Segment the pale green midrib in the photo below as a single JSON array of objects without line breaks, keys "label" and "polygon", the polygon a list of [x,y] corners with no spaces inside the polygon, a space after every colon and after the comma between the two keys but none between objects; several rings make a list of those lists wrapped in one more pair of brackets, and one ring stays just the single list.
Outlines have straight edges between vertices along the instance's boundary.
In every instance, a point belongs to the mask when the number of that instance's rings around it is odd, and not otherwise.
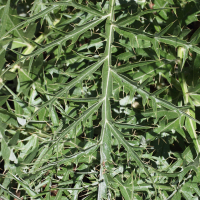
[{"label": "pale green midrib", "polygon": [[[107,40],[107,42],[105,50],[105,56],[107,56],[107,58],[105,62],[107,62],[107,67],[105,64],[103,67],[102,75],[107,77],[106,84],[103,84],[103,89],[102,87],[103,95],[102,115],[102,128],[100,140],[101,141],[100,152],[100,167],[101,165],[100,171],[100,175],[99,180],[101,181],[99,185],[98,192],[98,200],[102,200],[104,194],[101,192],[108,193],[105,191],[107,187],[106,183],[104,179],[103,168],[103,162],[106,162],[107,158],[103,148],[104,138],[107,122],[111,119],[111,115],[109,99],[110,98],[108,92],[109,87],[113,87],[112,86],[109,81],[110,75],[110,68],[112,64],[111,59],[111,47],[113,31],[112,25],[110,22],[108,33],[109,31],[109,37]],[[114,8],[115,0],[111,0],[109,6],[109,13],[110,15],[107,20],[113,21],[114,19]],[[106,197],[109,199],[109,196]],[[103,80],[104,80],[103,76],[102,79]]]},{"label": "pale green midrib", "polygon": [[[107,58],[105,62],[108,62],[108,69],[106,68],[102,69],[104,70],[108,70],[107,73],[107,80],[106,85],[102,85],[106,87],[103,87],[102,89],[103,93],[103,97],[104,101],[103,103],[104,115],[102,121],[106,124],[108,120],[107,111],[110,110],[110,105],[108,103],[109,98],[108,93],[108,89],[110,85],[109,84],[110,70],[111,64],[112,66],[111,59],[111,45],[112,39],[111,37],[113,32],[112,25],[110,25],[109,36],[109,40],[108,38],[106,47],[105,52],[108,52],[108,54],[104,56],[107,56]],[[113,17],[114,11],[114,6],[115,0],[111,0],[110,6],[111,4],[110,15],[110,19],[112,22],[114,15]],[[104,74],[104,72],[101,73]],[[111,119],[111,116],[110,117]]]}]

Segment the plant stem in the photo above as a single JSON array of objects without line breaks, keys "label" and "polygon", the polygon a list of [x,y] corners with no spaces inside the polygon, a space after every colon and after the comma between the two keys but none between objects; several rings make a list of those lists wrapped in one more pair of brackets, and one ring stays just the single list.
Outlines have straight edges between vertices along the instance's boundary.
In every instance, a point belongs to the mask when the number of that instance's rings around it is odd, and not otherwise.
[{"label": "plant stem", "polygon": [[[192,107],[193,110],[187,109],[186,112],[189,115],[195,118],[195,107],[189,97],[188,91],[188,87],[186,81],[185,76],[183,72],[183,71],[179,73],[181,73],[181,77],[179,79],[183,94],[184,104],[186,105],[190,103]],[[189,133],[190,137],[191,137],[194,144],[196,150],[198,155],[200,152],[200,145],[197,136],[195,129],[196,131],[196,123],[191,119],[187,117],[185,121],[185,126]],[[178,55],[180,58],[179,69],[181,69],[182,65],[183,56],[182,50],[183,52],[182,48],[179,48],[178,51]],[[181,53],[179,51],[180,49]]]},{"label": "plant stem", "polygon": [[112,160],[109,149],[110,149],[111,141],[111,134],[108,127],[108,120],[109,122],[112,118],[111,113],[110,99],[112,92],[112,79],[110,71],[110,67],[112,66],[112,53],[111,51],[114,32],[113,28],[112,23],[114,20],[114,8],[115,0],[110,0],[109,3],[109,15],[106,22],[105,28],[106,32],[107,40],[106,46],[104,54],[107,58],[104,63],[102,74],[102,90],[104,101],[103,100],[102,111],[102,128],[101,135],[100,158],[101,156],[100,163],[100,176],[99,178],[100,182],[98,190],[98,200],[106,199],[110,199],[109,191],[107,194],[108,185],[108,182],[105,171],[106,171],[110,161]]},{"label": "plant stem", "polygon": [[186,106],[189,102],[188,89],[184,74],[183,73],[182,71],[181,76],[181,81],[180,81],[182,89],[183,95],[184,103]]}]

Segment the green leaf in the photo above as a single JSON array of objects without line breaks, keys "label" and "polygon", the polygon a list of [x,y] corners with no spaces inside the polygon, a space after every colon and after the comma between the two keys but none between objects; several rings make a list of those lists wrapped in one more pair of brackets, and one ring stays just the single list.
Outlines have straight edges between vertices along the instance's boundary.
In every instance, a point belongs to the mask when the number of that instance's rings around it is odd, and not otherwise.
[{"label": "green leaf", "polygon": [[29,197],[32,197],[36,195],[37,193],[32,190],[27,183],[21,180],[17,177],[11,174],[11,175],[15,181],[16,180],[25,190],[26,188],[26,192],[29,193],[27,194],[31,196]]},{"label": "green leaf", "polygon": [[69,133],[70,130],[72,130],[80,123],[85,119],[83,118],[87,118],[89,116],[96,110],[101,106],[102,102],[102,100],[100,100],[100,101],[93,105],[87,110],[86,110],[82,116],[81,116],[75,121],[64,130],[56,140],[49,148],[48,151],[50,151],[61,139],[65,137],[67,133]]},{"label": "green leaf", "polygon": [[161,8],[157,9],[152,9],[143,11],[139,10],[135,13],[133,15],[129,15],[123,18],[120,19],[115,23],[120,26],[124,26],[132,23],[136,20],[138,19],[139,21],[139,17],[140,17],[146,14],[152,13],[158,11],[164,10],[168,10],[172,8]]},{"label": "green leaf", "polygon": [[[57,8],[59,6],[53,6],[51,7],[50,7],[37,14],[33,16],[28,18],[27,20],[27,18],[23,21],[15,26],[9,30],[4,34],[1,35],[1,39],[5,38],[8,34],[17,29],[20,27],[21,27],[30,23],[43,16],[49,13]],[[6,11],[5,11],[6,13],[8,12]],[[9,1],[8,4],[9,6]]]},{"label": "green leaf", "polygon": [[152,182],[153,185],[155,190],[156,190],[156,187],[154,182],[148,170],[145,165],[140,159],[135,151],[133,151],[133,150],[124,138],[123,136],[117,128],[112,125],[113,124],[108,123],[110,130],[111,128],[112,133],[116,138],[119,142],[120,143],[123,145],[127,152],[129,152],[129,154],[138,165],[140,168],[144,169],[144,170],[146,174]]},{"label": "green leaf", "polygon": [[76,84],[85,79],[85,77],[86,77],[97,70],[102,64],[106,58],[102,58],[102,59],[98,61],[99,62],[93,64],[87,68],[82,72],[80,74],[77,78],[74,79],[70,82],[69,83],[65,88],[55,94],[53,98],[50,99],[50,100],[43,104],[42,105],[31,117],[27,122],[27,123],[42,109],[48,105],[52,104],[56,101],[58,97],[62,97],[62,95],[63,95],[70,89],[76,85]]},{"label": "green leaf", "polygon": [[[98,147],[99,145],[97,144],[95,145],[94,145],[86,149],[75,154],[74,155],[63,158],[58,161],[46,164],[46,165],[38,169],[36,170],[38,171],[34,171],[34,173],[36,172],[40,172],[44,170],[47,170],[53,166],[61,165],[62,164],[68,162],[72,160],[75,160],[83,156],[87,156],[86,155],[91,153],[95,151]],[[46,151],[45,154],[47,153]]]},{"label": "green leaf", "polygon": [[72,1],[64,2],[60,1],[55,3],[46,3],[46,5],[51,5],[62,6],[60,5],[67,6],[72,6],[76,8],[86,12],[89,13],[90,13],[97,16],[103,16],[104,14],[93,8],[87,7],[84,5],[79,4],[75,1],[77,0],[70,0]]},{"label": "green leaf", "polygon": [[112,71],[112,75],[115,77],[118,82],[122,83],[122,79],[123,81],[123,82],[126,86],[128,89],[136,91],[135,90],[142,96],[143,95],[145,96],[143,97],[149,98],[155,100],[156,103],[159,104],[168,109],[173,110],[179,114],[179,115],[183,115],[190,119],[191,120],[199,124],[200,124],[200,122],[186,113],[169,102],[166,101],[166,100],[152,96],[149,92],[147,92],[144,90],[138,87],[136,82],[134,82],[126,77],[122,75],[118,75],[115,71]]},{"label": "green leaf", "polygon": [[18,200],[22,200],[21,199],[10,191],[0,184],[1,189],[14,198]]},{"label": "green leaf", "polygon": [[199,73],[199,54],[200,56],[198,17],[200,4],[195,0],[183,1],[164,0],[144,1],[88,1],[78,0],[56,1],[38,0],[32,1],[10,1],[0,0],[0,7],[0,72],[0,121],[1,161],[3,173],[0,177],[0,195],[2,199],[51,199],[59,200],[76,199],[94,200],[115,199],[198,199],[200,192],[198,187],[199,175],[199,117]]},{"label": "green leaf", "polygon": [[149,66],[148,65],[150,64],[159,62],[158,63],[161,61],[151,60],[153,61],[149,60],[151,61],[142,61],[132,64],[127,64],[121,65],[121,66],[116,68],[115,71],[118,73],[122,73],[133,69],[137,67]]},{"label": "green leaf", "polygon": [[8,0],[6,5],[4,9],[4,11],[2,15],[2,20],[1,18],[2,21],[0,33],[0,37],[2,37],[2,35],[4,35],[6,31],[6,26],[8,22],[8,18],[7,17],[9,13],[10,4],[10,0]]},{"label": "green leaf", "polygon": [[125,183],[120,182],[122,181],[118,179],[120,178],[115,178],[115,180],[118,184],[121,192],[123,196],[125,199],[126,200],[132,199],[133,197],[133,192],[135,191],[131,191],[123,184]]}]

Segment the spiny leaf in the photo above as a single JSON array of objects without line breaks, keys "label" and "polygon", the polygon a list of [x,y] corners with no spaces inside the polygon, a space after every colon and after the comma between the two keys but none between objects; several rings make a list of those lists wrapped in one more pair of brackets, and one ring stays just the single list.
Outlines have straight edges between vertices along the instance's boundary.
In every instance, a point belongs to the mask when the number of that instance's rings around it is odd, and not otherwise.
[{"label": "spiny leaf", "polygon": [[[103,58],[96,63],[92,65],[87,68],[82,72],[81,71],[80,75],[67,84],[67,86],[63,89],[55,94],[53,98],[52,98],[48,101],[43,104],[42,105],[29,119],[27,122],[27,125],[31,119],[35,116],[37,115],[37,114],[40,110],[48,105],[53,104],[57,99],[58,98],[63,96],[61,95],[64,95],[67,91],[73,87],[78,83],[84,79],[85,79],[85,77],[91,74],[97,70],[102,64],[106,58]],[[84,74],[85,76],[82,75]]]},{"label": "spiny leaf", "polygon": [[1,189],[14,198],[18,200],[22,200],[20,198],[7,189],[0,184]]},{"label": "spiny leaf", "polygon": [[47,50],[48,50],[56,46],[60,45],[66,41],[75,37],[79,36],[86,31],[91,28],[92,28],[97,25],[105,19],[105,17],[100,18],[102,19],[95,20],[84,25],[79,27],[72,31],[66,34],[64,37],[57,39],[53,42],[48,44],[42,48],[39,49],[30,54],[23,56],[26,57],[32,57],[40,54]]},{"label": "spiny leaf", "polygon": [[119,27],[115,26],[116,31],[123,35],[127,37],[132,37],[131,34],[132,32],[132,35],[137,35],[137,38],[140,39],[147,40],[153,43],[156,39],[159,43],[160,42],[171,45],[175,47],[184,47],[186,49],[190,49],[199,54],[200,52],[200,48],[192,45],[192,44],[189,43],[176,37],[166,36],[161,36],[157,35],[155,36],[151,34],[147,33],[141,31],[136,29],[130,28]]},{"label": "spiny leaf", "polygon": [[[0,7],[0,14],[2,19],[0,25],[0,70],[0,107],[0,129],[3,166],[4,173],[1,178],[0,196],[5,199],[14,198],[21,195],[24,199],[51,199],[55,194],[55,200],[84,198],[85,200],[122,199],[165,199],[198,198],[199,162],[199,150],[198,123],[199,115],[196,106],[200,106],[199,89],[199,42],[197,18],[199,10],[196,2],[192,1],[154,0],[152,4],[147,1],[92,1],[88,2],[81,0],[58,1],[36,0],[31,5],[29,1],[8,1],[2,0]],[[12,188],[17,188],[15,196]]]},{"label": "spiny leaf", "polygon": [[115,123],[113,124],[117,127],[124,128],[129,128],[138,130],[142,129],[140,130],[147,129],[153,128],[148,126],[135,125],[123,123]]},{"label": "spiny leaf", "polygon": [[148,92],[144,90],[139,87],[138,87],[136,82],[134,82],[126,77],[122,75],[118,75],[115,71],[112,70],[112,73],[115,78],[117,79],[121,84],[123,79],[123,82],[126,86],[128,88],[131,90],[136,89],[136,90],[139,94],[147,96],[145,97],[147,98],[154,99],[157,104],[159,104],[168,109],[173,110],[178,113],[178,114],[183,115],[192,120],[200,124],[200,122],[186,113],[169,102],[166,101],[166,100],[153,96]]},{"label": "spiny leaf", "polygon": [[0,37],[2,37],[2,35],[4,35],[6,31],[6,27],[5,29],[7,22],[8,18],[7,17],[9,13],[10,4],[10,0],[8,0],[6,5],[4,9],[4,11],[2,15],[2,20],[1,18],[2,22],[0,33]]},{"label": "spiny leaf", "polygon": [[85,5],[78,4],[75,0],[71,0],[71,1],[62,2],[62,1],[51,3],[45,3],[45,5],[49,5],[64,6],[72,6],[76,8],[86,12],[89,13],[90,13],[97,16],[103,16],[104,14],[97,10],[93,8],[86,7]]},{"label": "spiny leaf", "polygon": [[[64,158],[58,160],[58,161],[46,164],[46,165],[40,168],[35,171],[32,171],[32,173],[36,173],[40,172],[44,170],[48,170],[48,169],[58,165],[60,165],[64,163],[69,162],[69,161],[77,159],[82,156],[87,156],[85,155],[90,154],[96,150],[99,146],[97,143],[96,145],[94,145],[90,147],[75,154]],[[45,154],[47,153],[46,151]],[[45,161],[46,163],[46,160]]]},{"label": "spiny leaf", "polygon": [[20,23],[8,31],[2,36],[1,36],[0,40],[6,37],[8,34],[17,29],[20,27],[23,27],[21,26],[26,25],[45,15],[48,13],[49,13],[55,9],[59,8],[57,7],[59,6],[54,6],[50,7],[37,14],[34,16],[27,18],[26,19],[26,20]]},{"label": "spiny leaf", "polygon": [[134,69],[136,67],[148,66],[148,64],[150,64],[160,62],[160,61],[153,60],[149,60],[147,61],[141,61],[136,63],[130,64],[126,64],[122,65],[119,67],[115,68],[115,71],[119,73],[121,73]]},{"label": "spiny leaf", "polygon": [[65,137],[68,132],[72,130],[80,123],[86,118],[88,117],[101,106],[102,102],[102,100],[99,101],[99,102],[93,105],[87,110],[85,111],[83,115],[82,115],[75,121],[64,130],[56,140],[57,141],[54,141],[52,145],[51,145],[46,153],[50,151],[61,139]]},{"label": "spiny leaf", "polygon": [[156,11],[167,10],[172,9],[170,8],[161,8],[157,9],[152,9],[143,11],[139,10],[135,13],[133,15],[129,15],[123,18],[118,20],[116,23],[117,25],[121,26],[125,26],[125,25],[133,23],[133,22],[141,16],[143,16],[143,15],[156,12]]},{"label": "spiny leaf", "polygon": [[36,196],[34,195],[37,195],[37,193],[31,189],[27,183],[21,180],[17,177],[14,175],[10,173],[14,180],[16,180],[25,190],[26,188],[27,193],[31,196],[30,197]]},{"label": "spiny leaf", "polygon": [[146,174],[152,182],[153,185],[155,190],[156,190],[156,187],[154,182],[151,176],[150,175],[148,170],[145,165],[140,159],[138,156],[133,150],[123,137],[123,136],[117,128],[108,122],[108,124],[112,132],[112,133],[121,144],[122,142],[122,144],[126,150],[132,157],[134,161],[136,161],[139,167],[143,168]]},{"label": "spiny leaf", "polygon": [[171,23],[164,28],[159,32],[154,34],[155,37],[161,37],[171,28],[174,23],[173,21],[172,23]]}]

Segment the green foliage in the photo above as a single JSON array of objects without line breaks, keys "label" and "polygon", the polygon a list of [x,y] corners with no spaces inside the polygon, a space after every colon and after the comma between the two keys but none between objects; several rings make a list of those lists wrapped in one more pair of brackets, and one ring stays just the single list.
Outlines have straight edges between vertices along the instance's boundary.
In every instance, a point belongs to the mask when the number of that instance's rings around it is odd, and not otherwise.
[{"label": "green foliage", "polygon": [[200,37],[199,19],[200,5],[198,1],[172,0],[134,0],[87,1],[83,0],[56,1],[52,0],[6,0],[0,0],[0,107],[1,174],[0,179],[0,199],[42,199],[53,200],[82,199],[86,200],[121,199],[129,200],[136,199],[170,199],[174,200],[189,199],[199,199],[200,195],[199,181],[200,177],[200,139],[199,135],[200,121],[200,82],[199,78],[200,72],[199,66],[200,58]]}]

